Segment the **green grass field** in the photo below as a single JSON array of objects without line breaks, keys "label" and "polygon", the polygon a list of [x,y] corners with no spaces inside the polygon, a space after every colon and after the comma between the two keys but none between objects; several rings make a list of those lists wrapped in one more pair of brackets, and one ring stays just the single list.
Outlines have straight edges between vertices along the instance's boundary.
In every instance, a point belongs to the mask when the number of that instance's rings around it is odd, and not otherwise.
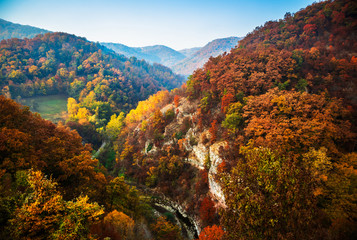
[{"label": "green grass field", "polygon": [[30,107],[31,112],[36,112],[40,114],[42,118],[49,120],[56,123],[61,120],[65,121],[67,117],[67,96],[63,95],[53,95],[49,96],[41,96],[21,99],[21,104],[25,105]]}]

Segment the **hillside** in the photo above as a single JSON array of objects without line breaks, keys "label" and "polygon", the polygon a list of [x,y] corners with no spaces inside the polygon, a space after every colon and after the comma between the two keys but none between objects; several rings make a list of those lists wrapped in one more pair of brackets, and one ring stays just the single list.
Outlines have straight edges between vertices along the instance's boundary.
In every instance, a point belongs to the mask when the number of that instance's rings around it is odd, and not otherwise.
[{"label": "hillside", "polygon": [[134,57],[135,57],[140,60],[143,59],[148,62],[152,63],[154,62],[159,63],[160,61],[159,57],[158,57],[154,55],[142,53],[140,50],[133,47],[129,47],[123,44],[117,43],[103,43],[105,42],[101,43],[100,44],[114,51],[119,54],[126,56],[127,58]]},{"label": "hillside", "polygon": [[250,33],[229,53],[211,59],[201,68],[196,70],[185,85],[171,92],[162,91],[139,103],[125,118],[125,126],[116,140],[117,162],[116,169],[143,184],[161,192],[181,206],[195,222],[204,240],[207,232],[214,239],[218,234],[224,234],[224,239],[355,239],[357,226],[356,145],[356,85],[357,79],[356,22],[357,3],[345,0],[318,2],[294,14],[287,13],[284,19],[269,22]]},{"label": "hillside", "polygon": [[190,57],[201,49],[201,47],[193,47],[195,48],[189,48],[180,50],[178,51],[187,57]]},{"label": "hillside", "polygon": [[185,55],[173,49],[166,46],[160,45],[154,45],[156,46],[151,46],[136,48],[134,48],[142,53],[148,54],[156,56],[160,59],[158,63],[162,64],[166,66],[171,67],[175,64],[181,60],[185,58]]},{"label": "hillside", "polygon": [[32,38],[39,34],[43,34],[48,32],[50,31],[46,30],[26,25],[17,24],[1,19],[0,20],[0,40],[14,38],[21,38],[19,39],[28,38]]},{"label": "hillside", "polygon": [[194,70],[203,66],[208,60],[211,56],[215,57],[225,52],[229,52],[232,48],[236,46],[238,42],[241,38],[235,37],[230,37],[228,38],[217,39],[210,42],[196,52],[187,57],[172,67],[173,71],[179,74],[184,75],[188,75],[192,74]]},{"label": "hillside", "polygon": [[113,111],[123,111],[128,110],[135,106],[138,101],[146,99],[150,95],[164,88],[171,89],[182,84],[183,79],[172,73],[170,69],[158,64],[151,65],[144,61],[129,59],[121,55],[116,54],[98,44],[92,43],[83,38],[63,33],[48,33],[34,38],[25,40],[15,39],[5,40],[0,43],[1,68],[0,77],[0,86],[3,94],[16,98],[17,96],[26,97],[41,95],[50,95],[62,93],[81,101],[91,94],[92,101],[101,101],[111,107]]},{"label": "hillside", "polygon": [[[154,210],[155,205],[150,196],[142,194],[137,188],[126,183],[124,177],[110,176],[107,171],[97,160],[92,158],[90,145],[82,145],[82,140],[76,131],[72,131],[61,124],[57,125],[42,119],[39,115],[31,113],[28,109],[5,97],[0,95],[0,230],[0,239],[24,239],[62,239],[66,237],[73,239],[124,239],[137,239],[150,240],[164,232],[170,235],[172,239],[182,239],[180,228],[165,218],[165,213]],[[152,196],[156,201],[161,198]],[[170,213],[171,219],[176,215]]]},{"label": "hillside", "polygon": [[129,47],[125,45],[117,43],[100,43],[104,46],[112,50],[129,58],[133,56],[140,60],[143,59],[151,63],[158,63],[170,67],[172,66],[181,60],[185,58],[185,56],[179,52],[173,49],[166,46],[160,45],[141,47]]}]

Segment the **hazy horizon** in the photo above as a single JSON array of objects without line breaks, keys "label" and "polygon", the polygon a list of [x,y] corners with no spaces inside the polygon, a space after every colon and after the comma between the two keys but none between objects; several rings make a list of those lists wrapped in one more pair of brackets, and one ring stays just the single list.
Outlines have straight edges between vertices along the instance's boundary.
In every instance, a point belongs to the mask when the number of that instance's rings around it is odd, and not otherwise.
[{"label": "hazy horizon", "polygon": [[203,46],[214,39],[232,37],[243,37],[257,26],[263,25],[267,21],[281,19],[286,12],[294,12],[315,2],[311,0],[295,0],[291,1],[275,0],[271,1],[255,0],[250,1],[228,0],[215,1],[209,0],[204,0],[191,1],[187,0],[173,1],[153,0],[149,2],[142,0],[126,1],[104,0],[100,2],[92,0],[85,1],[81,0],[76,1],[62,0],[61,2],[50,0],[0,0],[0,17],[5,20],[24,25],[28,25],[52,31],[65,32],[83,37],[91,41],[119,43],[132,47],[138,47],[158,45],[165,45],[176,50]]}]

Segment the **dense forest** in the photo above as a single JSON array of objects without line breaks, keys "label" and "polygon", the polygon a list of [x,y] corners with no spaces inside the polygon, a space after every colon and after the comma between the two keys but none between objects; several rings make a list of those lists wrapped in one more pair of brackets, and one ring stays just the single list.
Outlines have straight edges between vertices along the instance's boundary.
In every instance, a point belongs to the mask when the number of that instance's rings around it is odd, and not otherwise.
[{"label": "dense forest", "polygon": [[[90,145],[82,145],[82,140],[78,133],[61,124],[56,125],[49,121],[43,119],[37,114],[33,114],[29,110],[10,99],[0,96],[0,157],[1,161],[0,170],[0,239],[28,239],[95,239],[107,237],[114,239],[151,239],[153,234],[159,239],[169,239],[165,237],[170,235],[172,239],[181,239],[179,228],[171,222],[162,217],[155,217],[149,204],[149,197],[141,194],[136,188],[125,183],[123,176],[110,176],[105,168],[99,164],[98,160],[92,158]],[[148,238],[146,231],[151,231]]]},{"label": "dense forest", "polygon": [[[21,98],[59,94],[63,94],[68,97],[68,105],[69,121],[67,125],[78,131],[86,143],[92,143],[96,150],[100,146],[106,126],[109,122],[112,116],[118,117],[121,112],[126,112],[136,106],[137,102],[144,99],[162,89],[171,89],[181,85],[184,78],[175,74],[168,68],[158,64],[151,65],[144,61],[125,57],[115,53],[99,44],[92,43],[83,38],[63,33],[48,33],[44,35],[39,35],[32,39],[12,39],[0,41],[0,87],[2,94],[21,102]],[[34,110],[37,106],[30,106]]]},{"label": "dense forest", "polygon": [[0,76],[0,84],[2,94],[12,98],[37,96],[42,95],[65,94],[84,104],[92,99],[97,101],[96,106],[86,106],[87,110],[93,114],[99,103],[99,111],[103,108],[117,113],[129,110],[136,106],[137,102],[162,89],[171,89],[182,84],[183,78],[172,73],[170,69],[157,64],[151,65],[143,61],[118,55],[102,46],[78,37],[64,33],[49,33],[30,39],[12,39],[0,41],[0,61],[1,65]]},{"label": "dense forest", "polygon": [[[182,79],[161,65],[151,65],[133,58],[128,59],[84,39],[62,33],[48,33],[29,40],[10,39],[0,42],[0,81],[2,92],[0,105],[0,238],[25,239],[182,239],[216,240],[255,239],[357,239],[357,155],[356,151],[357,3],[346,0],[330,0],[313,4],[294,14],[288,12],[283,19],[266,23],[249,34],[229,53],[211,59],[201,68],[196,70],[180,88],[171,89],[182,83]],[[56,94],[63,93],[68,95],[68,122],[54,125],[9,98]],[[110,147],[110,151],[92,153],[92,146],[83,142],[102,142]],[[184,224],[192,225],[192,235]]]},{"label": "dense forest", "polygon": [[249,34],[229,53],[210,59],[203,68],[196,70],[185,85],[171,92],[161,92],[142,102],[126,116],[125,125],[117,139],[117,168],[146,186],[159,190],[179,203],[197,220],[202,231],[199,239],[243,239],[354,239],[357,235],[356,188],[357,184],[356,165],[356,118],[357,40],[357,4],[351,1],[338,0],[315,3],[294,14],[287,13],[283,19],[266,23]]},{"label": "dense forest", "polygon": [[48,95],[58,93],[65,93],[77,99],[81,96],[86,96],[89,92],[94,91],[97,98],[121,108],[131,109],[138,100],[146,99],[151,94],[162,88],[171,89],[180,85],[183,79],[174,74],[167,68],[156,64],[150,65],[144,61],[140,61],[134,58],[129,59],[121,55],[116,54],[98,44],[95,44],[78,37],[64,33],[48,33],[31,39],[14,39],[4,40],[0,42],[1,70],[1,85],[3,94],[11,95],[14,99],[18,96],[25,97],[37,95]]}]

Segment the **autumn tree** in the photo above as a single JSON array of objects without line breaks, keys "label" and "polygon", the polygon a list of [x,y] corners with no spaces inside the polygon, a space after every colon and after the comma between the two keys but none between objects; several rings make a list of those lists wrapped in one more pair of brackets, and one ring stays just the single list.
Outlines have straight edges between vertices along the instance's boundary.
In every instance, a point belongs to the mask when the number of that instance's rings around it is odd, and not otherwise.
[{"label": "autumn tree", "polygon": [[123,126],[124,117],[124,113],[122,111],[118,116],[115,114],[111,116],[110,120],[106,126],[106,132],[110,139],[114,139],[117,138]]},{"label": "autumn tree", "polygon": [[103,224],[103,231],[102,235],[105,237],[110,237],[114,239],[120,239],[124,240],[129,239],[134,239],[134,228],[135,224],[134,220],[122,212],[118,212],[117,210],[113,210],[113,211],[109,213],[104,217]]},{"label": "autumn tree", "polygon": [[246,123],[245,132],[246,138],[253,139],[256,146],[264,146],[292,153],[303,153],[309,150],[310,147],[325,147],[332,153],[336,154],[341,150],[337,148],[336,143],[342,141],[347,144],[354,136],[350,129],[351,124],[348,119],[349,112],[341,106],[341,101],[334,99],[329,99],[324,96],[292,91],[286,92],[275,89],[269,91],[265,94],[255,97],[248,98],[247,104],[243,109],[244,111],[243,116]]},{"label": "autumn tree", "polygon": [[9,99],[0,96],[0,140],[2,147],[0,150],[0,168],[6,172],[13,175],[19,170],[23,170],[33,168],[52,176],[60,185],[63,189],[65,198],[72,199],[77,196],[84,190],[89,196],[93,197],[99,191],[103,190],[106,180],[103,174],[98,171],[98,160],[92,159],[91,152],[91,147],[87,145],[83,146],[81,138],[76,131],[71,131],[66,127],[62,125],[57,126],[50,122],[42,119],[37,115],[32,113],[26,108],[20,107],[20,105]]},{"label": "autumn tree", "polygon": [[57,183],[52,180],[45,177],[42,172],[30,170],[28,174],[28,180],[29,190],[25,195],[22,205],[16,211],[12,220],[10,220],[12,232],[18,239],[46,239],[50,238],[57,239],[73,239],[86,238],[90,237],[89,232],[89,228],[90,224],[98,220],[98,217],[103,214],[103,209],[96,203],[89,203],[87,196],[83,197],[81,196],[74,201],[65,201],[57,189]]},{"label": "autumn tree", "polygon": [[182,239],[182,238],[179,227],[166,220],[165,217],[159,217],[156,221],[156,223],[152,224],[152,228],[156,236],[156,239],[159,240],[177,240]]},{"label": "autumn tree", "polygon": [[279,155],[277,151],[262,147],[254,148],[251,143],[246,147],[242,147],[240,151],[244,158],[232,170],[230,174],[224,176],[224,190],[227,207],[224,211],[222,217],[222,222],[226,230],[228,239],[263,239],[272,238],[276,239],[295,238],[304,238],[304,236],[317,236],[321,233],[318,232],[317,201],[316,195],[322,185],[321,180],[329,170],[331,165],[330,161],[323,149],[317,151],[313,149],[304,155],[302,160],[296,160]]},{"label": "autumn tree", "polygon": [[112,180],[109,183],[106,187],[107,201],[109,211],[110,210],[115,210],[123,212],[135,219],[137,217],[142,215],[146,213],[147,207],[146,200],[138,191],[135,187],[132,187],[125,183],[124,177],[117,177]]},{"label": "autumn tree", "polygon": [[214,202],[209,198],[211,197],[206,197],[202,200],[199,211],[200,217],[200,218],[205,226],[209,225],[213,223],[215,217],[216,211],[214,204]]},{"label": "autumn tree", "polygon": [[210,142],[211,144],[215,142],[217,137],[217,130],[218,132],[217,125],[217,120],[213,120],[211,124],[211,127],[209,129],[210,137],[211,135]]},{"label": "autumn tree", "polygon": [[176,109],[179,105],[180,99],[180,96],[176,95],[174,97],[174,102]]},{"label": "autumn tree", "polygon": [[229,104],[233,102],[234,102],[234,98],[233,94],[229,93],[227,94],[222,97],[221,104],[221,111],[224,113],[226,113],[228,109]]},{"label": "autumn tree", "polygon": [[223,240],[224,234],[225,233],[221,226],[214,225],[206,227],[200,232],[198,240]]}]

